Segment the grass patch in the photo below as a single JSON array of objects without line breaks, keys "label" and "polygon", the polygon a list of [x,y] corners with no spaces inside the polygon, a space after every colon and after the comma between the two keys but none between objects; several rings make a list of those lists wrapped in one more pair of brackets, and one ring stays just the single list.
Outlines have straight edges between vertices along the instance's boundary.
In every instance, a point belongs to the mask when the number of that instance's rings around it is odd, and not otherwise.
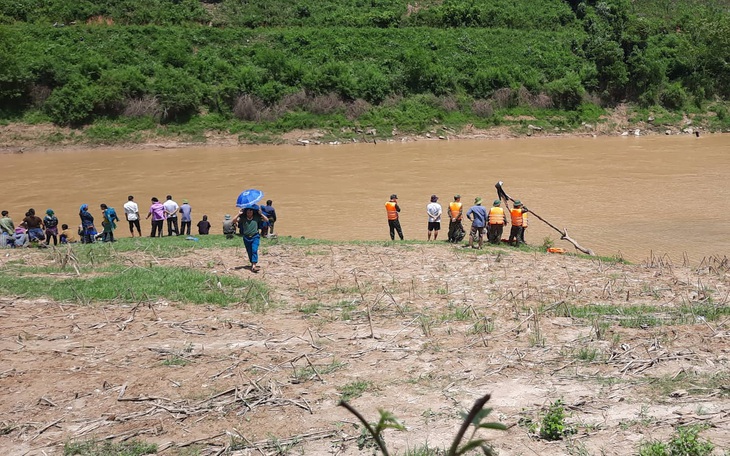
[{"label": "grass patch", "polygon": [[659,377],[649,380],[649,388],[661,396],[668,396],[673,392],[679,390],[684,390],[690,395],[699,396],[712,394],[716,397],[730,397],[730,390],[727,385],[730,383],[730,373],[725,372],[712,375],[710,374],[699,374],[683,371],[677,375]]},{"label": "grass patch", "polygon": [[56,277],[36,276],[21,270],[19,274],[0,274],[0,293],[33,298],[46,297],[60,301],[76,301],[86,304],[96,301],[120,300],[124,302],[138,302],[142,299],[166,299],[172,301],[199,304],[214,304],[223,306],[243,301],[252,306],[252,310],[263,310],[270,305],[268,285],[256,279],[244,280],[232,277],[218,276],[190,269],[177,267],[123,268],[118,265],[100,269],[104,274],[90,277]]},{"label": "grass patch", "polygon": [[369,381],[359,380],[347,384],[337,389],[341,394],[341,401],[349,401],[359,397],[373,385]]},{"label": "grass patch", "polygon": [[64,456],[140,456],[157,453],[157,445],[135,440],[117,443],[108,441],[101,442],[94,440],[80,442],[67,442],[64,446]]},{"label": "grass patch", "polygon": [[556,308],[556,313],[561,316],[590,320],[592,325],[599,329],[606,326],[603,317],[615,317],[620,326],[628,328],[669,325],[677,325],[701,323],[703,321],[715,321],[730,314],[730,306],[720,306],[708,301],[697,304],[687,304],[674,308],[642,305],[632,306],[598,305],[578,306],[566,305]]}]

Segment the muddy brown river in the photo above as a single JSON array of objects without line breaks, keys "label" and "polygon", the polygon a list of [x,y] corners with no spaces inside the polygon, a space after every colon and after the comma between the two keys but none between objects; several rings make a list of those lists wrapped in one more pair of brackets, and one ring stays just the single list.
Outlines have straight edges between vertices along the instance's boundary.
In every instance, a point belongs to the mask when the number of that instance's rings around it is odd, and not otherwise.
[{"label": "muddy brown river", "polygon": [[[676,263],[686,256],[694,263],[709,255],[730,255],[730,135],[707,135],[699,136],[586,138],[534,138],[499,140],[474,140],[308,146],[245,146],[234,148],[199,147],[175,149],[62,150],[0,155],[3,188],[0,205],[18,223],[29,206],[41,212],[53,207],[62,223],[79,225],[78,206],[88,203],[95,217],[100,217],[100,202],[116,208],[121,218],[127,195],[134,195],[144,216],[154,195],[162,200],[170,193],[178,203],[187,198],[193,208],[193,226],[206,213],[218,234],[224,214],[236,212],[235,199],[244,188],[261,188],[278,211],[278,234],[337,240],[389,239],[384,204],[391,193],[398,193],[405,238],[426,240],[427,226],[426,206],[432,193],[437,195],[444,209],[458,192],[467,209],[478,195],[489,205],[496,196],[495,183],[502,180],[507,193],[556,226],[567,228],[569,235],[600,255],[620,255],[632,261],[641,261],[653,254],[668,254]],[[532,217],[526,236],[528,243],[541,245],[548,236],[559,246],[572,252],[572,245],[559,240],[559,234]],[[126,222],[122,221],[116,236],[128,236]],[[149,234],[150,223],[143,220],[143,234]]]}]

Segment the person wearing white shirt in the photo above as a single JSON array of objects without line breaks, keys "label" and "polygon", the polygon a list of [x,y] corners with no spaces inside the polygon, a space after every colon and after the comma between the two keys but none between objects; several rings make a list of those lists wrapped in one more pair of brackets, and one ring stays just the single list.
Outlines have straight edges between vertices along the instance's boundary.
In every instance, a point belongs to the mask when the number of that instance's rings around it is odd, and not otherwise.
[{"label": "person wearing white shirt", "polygon": [[438,198],[436,195],[431,195],[431,202],[427,205],[428,225],[428,241],[430,241],[433,233],[433,238],[434,242],[437,239],[440,228],[441,217],[442,213],[442,207],[438,202],[437,204]]},{"label": "person wearing white shirt", "polygon": [[127,220],[129,224],[129,229],[132,237],[134,237],[134,228],[136,227],[139,238],[141,235],[139,210],[138,206],[136,202],[134,202],[134,198],[131,194],[128,198],[128,202],[124,204],[124,210]]},{"label": "person wearing white shirt", "polygon": [[173,200],[171,195],[167,195],[165,203],[163,203],[165,213],[167,221],[168,236],[172,236],[173,232],[177,235],[180,235],[179,231],[178,218],[177,216],[179,208],[178,204]]}]

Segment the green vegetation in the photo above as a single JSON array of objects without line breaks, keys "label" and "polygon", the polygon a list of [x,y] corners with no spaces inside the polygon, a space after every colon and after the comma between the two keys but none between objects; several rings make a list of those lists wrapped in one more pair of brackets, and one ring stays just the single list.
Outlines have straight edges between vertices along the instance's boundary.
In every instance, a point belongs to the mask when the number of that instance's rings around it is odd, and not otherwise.
[{"label": "green vegetation", "polygon": [[541,438],[552,441],[562,439],[566,432],[565,417],[564,409],[562,400],[557,400],[551,404],[547,412],[543,417],[540,425],[539,434]]},{"label": "green vegetation", "polygon": [[[506,426],[500,423],[484,421],[491,412],[492,408],[484,408],[486,402],[490,399],[490,395],[485,395],[476,401],[469,413],[462,413],[462,424],[453,441],[448,451],[443,452],[429,448],[427,444],[407,454],[421,455],[444,454],[448,456],[456,456],[465,454],[473,450],[480,450],[485,456],[493,456],[497,453],[485,439],[477,438],[477,433],[480,429],[507,430]],[[394,429],[400,431],[405,431],[405,426],[390,412],[383,410],[379,410],[380,418],[377,423],[370,423],[355,409],[343,399],[339,404],[355,415],[364,426],[364,430],[358,441],[358,446],[360,450],[366,447],[378,448],[384,456],[388,456],[389,452],[384,440],[383,433],[386,429]],[[473,430],[462,445],[466,433],[471,426]]]},{"label": "green vegetation", "polygon": [[688,426],[686,427],[679,427],[674,435],[668,444],[658,441],[647,443],[642,445],[639,450],[639,456],[708,456],[712,454],[715,446],[709,441],[699,438],[699,432],[704,428],[697,426]]},{"label": "green vegetation", "polygon": [[94,440],[79,442],[67,442],[64,446],[64,456],[140,456],[157,453],[157,445],[146,443],[133,439],[128,441],[116,443],[108,441],[101,442]]},{"label": "green vegetation", "polygon": [[636,119],[655,118],[654,125],[681,120],[684,112],[708,129],[730,128],[727,100],[730,96],[730,3],[726,0],[563,1],[559,0],[428,0],[416,3],[405,0],[344,1],[226,0],[217,1],[107,0],[0,1],[0,121],[51,122],[61,125],[90,126],[81,132],[57,133],[45,141],[107,143],[141,141],[143,132],[204,142],[203,131],[218,130],[238,135],[241,141],[275,142],[281,133],[297,129],[324,129],[326,138],[361,138],[368,129],[377,137],[389,136],[394,127],[400,132],[504,124],[526,133],[529,123],[545,128],[574,128],[602,121],[603,107],[627,100],[637,105]]},{"label": "green vegetation", "polygon": [[349,401],[359,397],[373,385],[369,381],[358,380],[357,381],[351,382],[339,388],[338,389],[341,394],[341,401]]}]

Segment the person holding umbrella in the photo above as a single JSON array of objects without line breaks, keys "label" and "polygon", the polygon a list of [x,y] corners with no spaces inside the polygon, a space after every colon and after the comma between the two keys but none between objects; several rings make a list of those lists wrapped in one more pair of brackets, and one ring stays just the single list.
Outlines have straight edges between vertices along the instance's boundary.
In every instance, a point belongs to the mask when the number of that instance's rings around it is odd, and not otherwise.
[{"label": "person holding umbrella", "polygon": [[260,272],[260,267],[258,264],[258,250],[260,239],[259,224],[263,222],[268,222],[269,220],[261,211],[260,207],[256,203],[263,198],[263,192],[255,189],[249,189],[241,193],[237,199],[236,206],[241,208],[239,214],[235,217],[234,222],[240,229],[248,257],[251,264],[251,272]]},{"label": "person holding umbrella", "polygon": [[234,222],[240,229],[248,257],[251,264],[251,272],[260,272],[260,267],[258,264],[258,249],[260,241],[259,223],[264,222],[268,222],[268,218],[263,214],[258,206],[255,204],[244,208],[240,211]]}]

